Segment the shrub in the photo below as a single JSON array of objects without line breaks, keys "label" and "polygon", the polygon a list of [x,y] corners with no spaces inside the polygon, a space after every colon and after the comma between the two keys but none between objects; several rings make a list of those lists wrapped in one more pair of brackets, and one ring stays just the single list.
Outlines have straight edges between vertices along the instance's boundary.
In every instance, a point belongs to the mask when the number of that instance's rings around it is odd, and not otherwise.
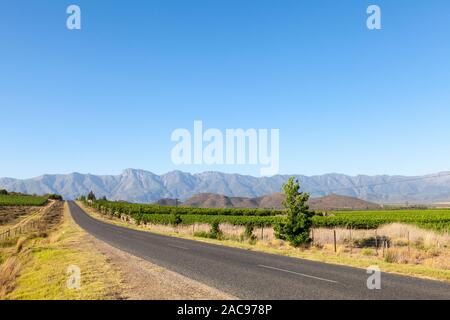
[{"label": "shrub", "polygon": [[220,231],[220,226],[219,221],[216,220],[211,223],[211,228],[209,232],[199,231],[201,232],[195,232],[194,235],[196,237],[200,237],[212,239],[216,239],[220,240],[223,239],[223,234],[221,230]]},{"label": "shrub", "polygon": [[399,256],[397,252],[393,250],[387,250],[385,253],[384,260],[385,262],[390,263],[397,263],[399,260]]},{"label": "shrub", "polygon": [[364,248],[361,250],[361,254],[367,256],[372,256],[376,255],[376,251],[372,250],[374,249],[368,248]]},{"label": "shrub", "polygon": [[241,237],[241,241],[246,240],[251,244],[255,244],[257,240],[257,238],[253,233],[254,229],[254,225],[251,223],[247,224],[246,223],[245,229]]},{"label": "shrub", "polygon": [[215,239],[221,239],[223,236],[223,234],[221,230],[220,229],[220,222],[217,220],[215,220],[211,223],[210,238]]},{"label": "shrub", "polygon": [[182,223],[182,219],[180,214],[178,213],[176,209],[172,210],[172,224],[173,226],[177,226]]},{"label": "shrub", "polygon": [[387,247],[390,247],[391,243],[391,241],[388,237],[384,236],[378,236],[376,237],[370,237],[361,239],[357,239],[353,241],[354,246],[358,248],[377,247],[382,247],[383,245],[387,245]]},{"label": "shrub", "polygon": [[199,231],[200,232],[195,232],[194,234],[194,238],[195,237],[210,238],[210,234],[209,232]]}]

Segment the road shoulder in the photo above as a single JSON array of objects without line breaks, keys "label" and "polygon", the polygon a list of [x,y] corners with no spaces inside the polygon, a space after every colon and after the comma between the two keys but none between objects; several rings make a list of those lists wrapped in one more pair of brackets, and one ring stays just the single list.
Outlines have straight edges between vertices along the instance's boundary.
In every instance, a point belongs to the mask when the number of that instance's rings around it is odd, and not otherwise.
[{"label": "road shoulder", "polygon": [[120,272],[122,284],[121,289],[121,298],[132,300],[222,300],[237,299],[237,298],[201,283],[166,269],[109,245],[82,230],[84,234],[85,243],[105,257],[108,264],[114,269]]}]

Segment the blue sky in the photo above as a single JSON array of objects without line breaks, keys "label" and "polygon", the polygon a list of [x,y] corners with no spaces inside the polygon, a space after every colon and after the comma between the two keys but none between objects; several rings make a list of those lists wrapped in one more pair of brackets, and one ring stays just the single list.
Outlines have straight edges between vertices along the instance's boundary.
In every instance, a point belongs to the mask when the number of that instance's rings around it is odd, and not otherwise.
[{"label": "blue sky", "polygon": [[[449,170],[450,150],[450,2],[445,0],[417,1],[366,1],[280,0],[108,1],[2,0],[0,7],[0,118],[2,138],[0,142],[0,176],[26,178],[48,173],[88,172],[98,174],[116,174],[129,167],[145,169],[159,174],[176,169],[192,172],[215,170],[258,175],[259,166],[174,166],[169,153],[174,145],[170,140],[171,132],[178,128],[192,129],[194,120],[202,120],[206,128],[280,128],[280,173],[319,174],[334,172],[350,174],[422,174]],[[66,27],[66,7],[71,4],[80,5],[82,12],[82,31],[69,31]],[[366,28],[366,9],[369,4],[378,4],[382,11],[382,30],[372,32]]]}]

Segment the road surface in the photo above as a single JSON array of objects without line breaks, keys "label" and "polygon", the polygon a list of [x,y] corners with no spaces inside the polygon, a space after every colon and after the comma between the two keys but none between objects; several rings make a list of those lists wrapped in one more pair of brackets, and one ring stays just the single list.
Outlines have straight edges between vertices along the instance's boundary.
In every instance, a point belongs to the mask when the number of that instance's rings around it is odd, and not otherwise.
[{"label": "road surface", "polygon": [[404,276],[381,273],[381,290],[368,290],[367,285],[368,274],[366,270],[311,261],[232,248],[134,230],[109,224],[93,218],[87,214],[74,202],[69,202],[69,207],[73,218],[82,228],[95,237],[115,247],[153,263],[243,299],[446,299],[450,299],[450,284]]}]

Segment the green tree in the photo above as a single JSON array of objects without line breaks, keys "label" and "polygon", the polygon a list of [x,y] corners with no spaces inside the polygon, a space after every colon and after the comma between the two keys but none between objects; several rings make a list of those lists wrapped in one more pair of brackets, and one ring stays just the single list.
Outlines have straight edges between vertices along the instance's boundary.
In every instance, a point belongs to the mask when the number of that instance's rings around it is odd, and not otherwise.
[{"label": "green tree", "polygon": [[8,194],[7,190],[3,189],[1,190],[0,191],[0,195],[8,195]]},{"label": "green tree", "polygon": [[312,217],[314,216],[314,212],[309,210],[309,206],[307,205],[310,195],[300,191],[300,183],[293,177],[291,177],[286,184],[283,185],[283,189],[285,196],[283,203],[288,215],[279,223],[275,227],[275,234],[277,238],[288,241],[295,247],[309,244],[311,240],[310,235],[310,230],[312,226]]},{"label": "green tree", "polygon": [[87,197],[88,200],[95,201],[96,199],[96,197],[94,193],[92,192],[94,191],[90,191]]}]

